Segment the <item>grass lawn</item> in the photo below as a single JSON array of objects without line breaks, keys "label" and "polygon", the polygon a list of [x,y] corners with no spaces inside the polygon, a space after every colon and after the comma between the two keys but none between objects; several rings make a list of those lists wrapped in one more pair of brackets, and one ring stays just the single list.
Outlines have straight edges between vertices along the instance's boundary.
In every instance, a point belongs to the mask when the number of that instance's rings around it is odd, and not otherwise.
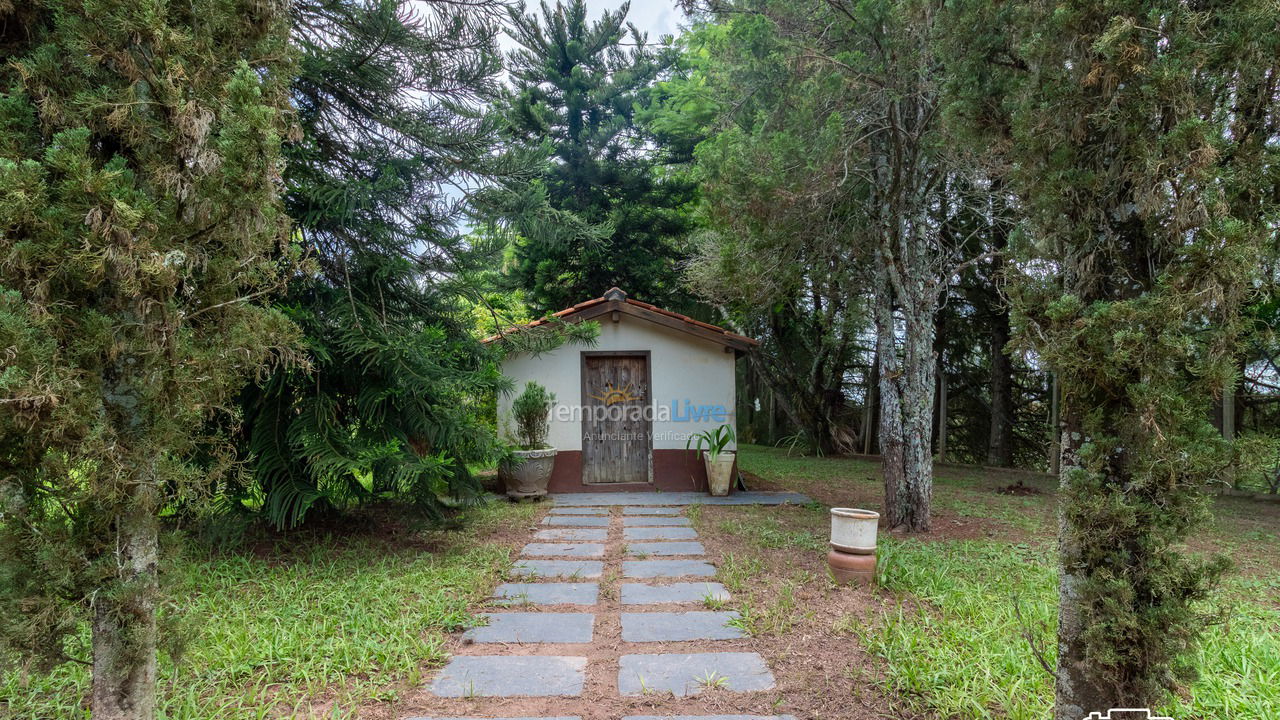
[{"label": "grass lawn", "polygon": [[[925,538],[881,537],[878,587],[866,606],[820,628],[827,635],[853,637],[874,660],[864,679],[878,687],[897,713],[975,719],[997,717],[1025,719],[1048,717],[1052,701],[1052,679],[1036,660],[1033,644],[1053,663],[1056,591],[1054,563],[1054,480],[1042,475],[939,466],[935,490],[935,531]],[[1201,678],[1163,710],[1174,718],[1276,719],[1280,711],[1280,505],[1225,498],[1219,501],[1217,520],[1192,544],[1193,551],[1225,551],[1237,562],[1216,602],[1229,609],[1227,623],[1209,627],[1197,657]],[[734,596],[749,617],[767,617],[769,625],[803,623],[807,609],[790,601],[773,577],[746,583],[741,568],[759,569],[771,553],[792,564],[797,552],[823,554],[829,526],[826,506],[850,505],[879,510],[882,493],[878,463],[855,459],[800,458],[774,448],[743,446],[739,456],[741,468],[757,477],[758,488],[800,490],[819,502],[808,508],[755,508],[731,514],[708,509],[699,516],[700,529],[727,537],[739,549],[720,574],[740,591]],[[997,491],[1020,480],[1033,490],[1011,495]]]},{"label": "grass lawn", "polygon": [[[388,700],[420,681],[421,672],[443,664],[445,635],[469,621],[468,607],[478,605],[506,569],[515,542],[521,540],[535,506],[497,503],[467,510],[456,531],[422,531],[403,526],[371,532],[292,538],[276,547],[266,544],[233,553],[213,553],[193,546],[166,571],[166,600],[181,610],[186,646],[178,661],[162,655],[160,690],[160,717],[191,720],[278,717],[353,717],[355,705],[373,700]],[[88,669],[81,665],[66,664],[51,675],[29,674],[14,666],[0,667],[0,716],[20,718],[87,718]],[[84,637],[76,654],[88,656]]]}]

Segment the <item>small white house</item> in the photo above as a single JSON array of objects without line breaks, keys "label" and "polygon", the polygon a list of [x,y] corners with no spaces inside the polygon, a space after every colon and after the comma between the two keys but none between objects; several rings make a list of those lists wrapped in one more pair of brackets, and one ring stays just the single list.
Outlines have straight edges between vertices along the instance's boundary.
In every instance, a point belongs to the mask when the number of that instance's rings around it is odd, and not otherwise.
[{"label": "small white house", "polygon": [[[735,426],[735,374],[737,357],[758,345],[757,341],[630,298],[619,288],[612,288],[604,295],[555,313],[564,322],[596,320],[601,330],[595,346],[564,345],[541,355],[510,354],[503,364],[503,373],[514,381],[516,394],[532,379],[555,394],[548,443],[558,450],[549,490],[556,492],[660,489],[665,490],[706,490],[706,477],[702,462],[686,448],[691,435],[725,425]],[[498,398],[499,427],[510,436],[512,394]]]}]

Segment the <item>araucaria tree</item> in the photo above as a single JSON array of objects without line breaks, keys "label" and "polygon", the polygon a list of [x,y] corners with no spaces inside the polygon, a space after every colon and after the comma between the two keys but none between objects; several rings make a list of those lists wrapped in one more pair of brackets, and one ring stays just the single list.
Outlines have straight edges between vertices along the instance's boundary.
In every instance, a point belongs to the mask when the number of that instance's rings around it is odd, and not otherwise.
[{"label": "araucaria tree", "polygon": [[193,453],[226,456],[200,433],[236,390],[295,336],[287,319],[253,300],[276,283],[288,226],[279,201],[280,143],[290,66],[284,3],[195,1],[168,5],[37,0],[0,8],[0,250],[0,639],[28,659],[67,660],[68,636],[88,624],[92,631],[93,717],[151,719],[155,712],[158,583],[161,548],[158,515],[169,503],[207,482],[209,467],[191,467]]},{"label": "araucaria tree", "polygon": [[669,155],[636,120],[637,108],[647,103],[651,86],[675,59],[671,48],[649,45],[645,36],[624,25],[629,3],[589,21],[584,0],[570,0],[553,7],[543,2],[541,18],[512,9],[510,32],[520,47],[510,55],[512,91],[504,103],[511,138],[518,152],[547,148],[552,156],[537,181],[498,198],[494,212],[515,235],[511,272],[512,282],[526,292],[538,311],[554,311],[593,296],[616,284],[641,300],[668,304],[679,296],[676,243],[691,227],[685,207],[695,188],[689,180],[663,171]]},{"label": "araucaria tree", "polygon": [[285,204],[316,273],[296,275],[275,299],[305,333],[310,369],[283,367],[241,393],[244,440],[240,449],[253,468],[252,484],[232,488],[232,496],[250,501],[277,527],[297,526],[308,515],[388,496],[407,501],[429,513],[440,511],[439,495],[465,496],[479,490],[466,465],[492,458],[496,440],[475,403],[503,382],[494,362],[471,332],[472,317],[464,298],[475,291],[469,280],[482,258],[461,239],[457,226],[469,187],[530,170],[514,156],[497,157],[497,119],[479,109],[495,94],[500,61],[494,36],[506,7],[494,0],[424,6],[405,0],[354,3],[347,0],[299,0],[291,5],[293,43],[299,54],[298,73],[290,87],[302,134],[286,145]]},{"label": "araucaria tree", "polygon": [[1059,720],[1076,720],[1091,711],[1158,704],[1164,691],[1183,687],[1192,672],[1188,654],[1205,624],[1199,604],[1223,568],[1221,561],[1186,556],[1180,546],[1207,511],[1203,490],[1218,470],[1209,456],[1215,442],[1208,402],[1230,382],[1241,323],[1240,308],[1256,286],[1257,259],[1277,224],[1277,81],[1280,59],[1275,31],[1280,15],[1272,3],[1109,2],[960,5],[953,26],[963,53],[978,51],[955,115],[977,127],[1008,162],[1010,187],[1020,195],[1030,237],[1019,249],[1024,270],[1014,292],[1015,332],[1060,379],[1063,395],[1060,548],[1060,591],[1055,714]]}]

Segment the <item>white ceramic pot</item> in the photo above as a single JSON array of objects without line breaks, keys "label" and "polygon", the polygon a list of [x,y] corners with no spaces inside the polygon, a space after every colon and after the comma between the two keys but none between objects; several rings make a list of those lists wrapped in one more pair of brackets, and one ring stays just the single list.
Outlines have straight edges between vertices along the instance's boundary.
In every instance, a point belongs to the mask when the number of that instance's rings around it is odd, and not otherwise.
[{"label": "white ceramic pot", "polygon": [[727,496],[731,487],[735,457],[735,452],[721,452],[713,463],[709,455],[704,451],[703,455],[710,494],[714,496]]},{"label": "white ceramic pot", "polygon": [[867,510],[854,508],[832,508],[830,512],[831,516],[831,527],[830,544],[832,548],[848,553],[861,554],[875,554],[879,513]]}]

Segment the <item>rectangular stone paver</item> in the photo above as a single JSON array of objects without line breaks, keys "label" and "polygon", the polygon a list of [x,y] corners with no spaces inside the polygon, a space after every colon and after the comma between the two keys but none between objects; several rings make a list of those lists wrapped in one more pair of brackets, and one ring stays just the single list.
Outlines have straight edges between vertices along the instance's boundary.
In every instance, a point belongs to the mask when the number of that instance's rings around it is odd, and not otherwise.
[{"label": "rectangular stone paver", "polygon": [[431,692],[438,697],[580,696],[584,684],[586,657],[541,656],[454,656],[431,685]]},{"label": "rectangular stone paver", "polygon": [[520,560],[512,567],[512,574],[518,576],[559,577],[592,579],[601,577],[603,567],[603,563],[599,561],[585,560],[574,561],[570,560]]},{"label": "rectangular stone paver", "polygon": [[620,597],[622,605],[662,604],[667,603],[703,603],[709,595],[715,600],[726,601],[730,599],[730,595],[721,583],[705,582],[683,582],[666,585],[650,585],[639,583],[622,583]]},{"label": "rectangular stone paver", "polygon": [[723,653],[673,654],[647,654],[625,655],[619,659],[618,689],[621,695],[636,696],[649,692],[671,692],[677,696],[696,695],[710,685],[738,692],[767,690],[775,686],[774,677],[758,653]]},{"label": "rectangular stone paver", "polygon": [[679,515],[684,509],[680,507],[633,507],[629,506],[623,508],[623,515]]},{"label": "rectangular stone paver", "polygon": [[743,638],[747,635],[739,628],[727,624],[738,617],[738,613],[729,611],[692,611],[688,612],[650,612],[621,614],[622,639],[627,642],[676,642],[698,640],[722,640]]},{"label": "rectangular stone paver", "polygon": [[690,527],[624,527],[623,540],[690,540],[698,537],[697,532]]},{"label": "rectangular stone paver", "polygon": [[505,583],[495,588],[494,597],[508,605],[519,605],[523,604],[542,605],[573,604],[578,605],[595,605],[598,598],[598,583],[549,583]]},{"label": "rectangular stone paver", "polygon": [[600,543],[541,543],[535,542],[526,544],[522,551],[522,556],[541,557],[604,557],[604,545]]},{"label": "rectangular stone paver", "polygon": [[713,577],[716,573],[716,568],[709,563],[693,560],[633,560],[623,562],[623,577],[635,579],[652,578],[669,578],[689,576]]},{"label": "rectangular stone paver", "polygon": [[622,521],[624,527],[651,526],[690,526],[691,522],[688,518],[672,516],[623,516]]},{"label": "rectangular stone paver", "polygon": [[673,542],[655,542],[633,543],[626,546],[626,554],[633,556],[661,556],[684,555],[703,555],[707,552],[701,542],[687,541],[675,541]]},{"label": "rectangular stone paver", "polygon": [[573,515],[608,515],[611,510],[607,507],[551,507],[550,514]]},{"label": "rectangular stone paver", "polygon": [[549,525],[569,527],[608,527],[610,523],[610,518],[606,517],[584,516],[576,516],[566,515],[562,516],[554,515],[548,515],[542,521],[542,525]]},{"label": "rectangular stone paver", "polygon": [[607,540],[608,529],[604,528],[550,528],[537,531],[533,537],[538,540],[583,541],[603,542]]},{"label": "rectangular stone paver", "polygon": [[594,615],[589,613],[508,612],[498,613],[486,613],[481,616],[488,619],[488,625],[471,628],[464,633],[463,639],[478,643],[587,643],[592,641]]},{"label": "rectangular stone paver", "polygon": [[[796,720],[796,715],[628,715],[621,720]],[[536,720],[531,718],[526,720]]]},{"label": "rectangular stone paver", "polygon": [[[578,715],[570,717],[492,717],[492,719],[485,719],[485,717],[411,717],[407,720],[583,720]],[[773,720],[768,717],[761,717],[757,720]],[[727,714],[726,717],[731,720],[733,716]],[[751,720],[749,716],[743,715],[741,717],[747,717]]]}]

